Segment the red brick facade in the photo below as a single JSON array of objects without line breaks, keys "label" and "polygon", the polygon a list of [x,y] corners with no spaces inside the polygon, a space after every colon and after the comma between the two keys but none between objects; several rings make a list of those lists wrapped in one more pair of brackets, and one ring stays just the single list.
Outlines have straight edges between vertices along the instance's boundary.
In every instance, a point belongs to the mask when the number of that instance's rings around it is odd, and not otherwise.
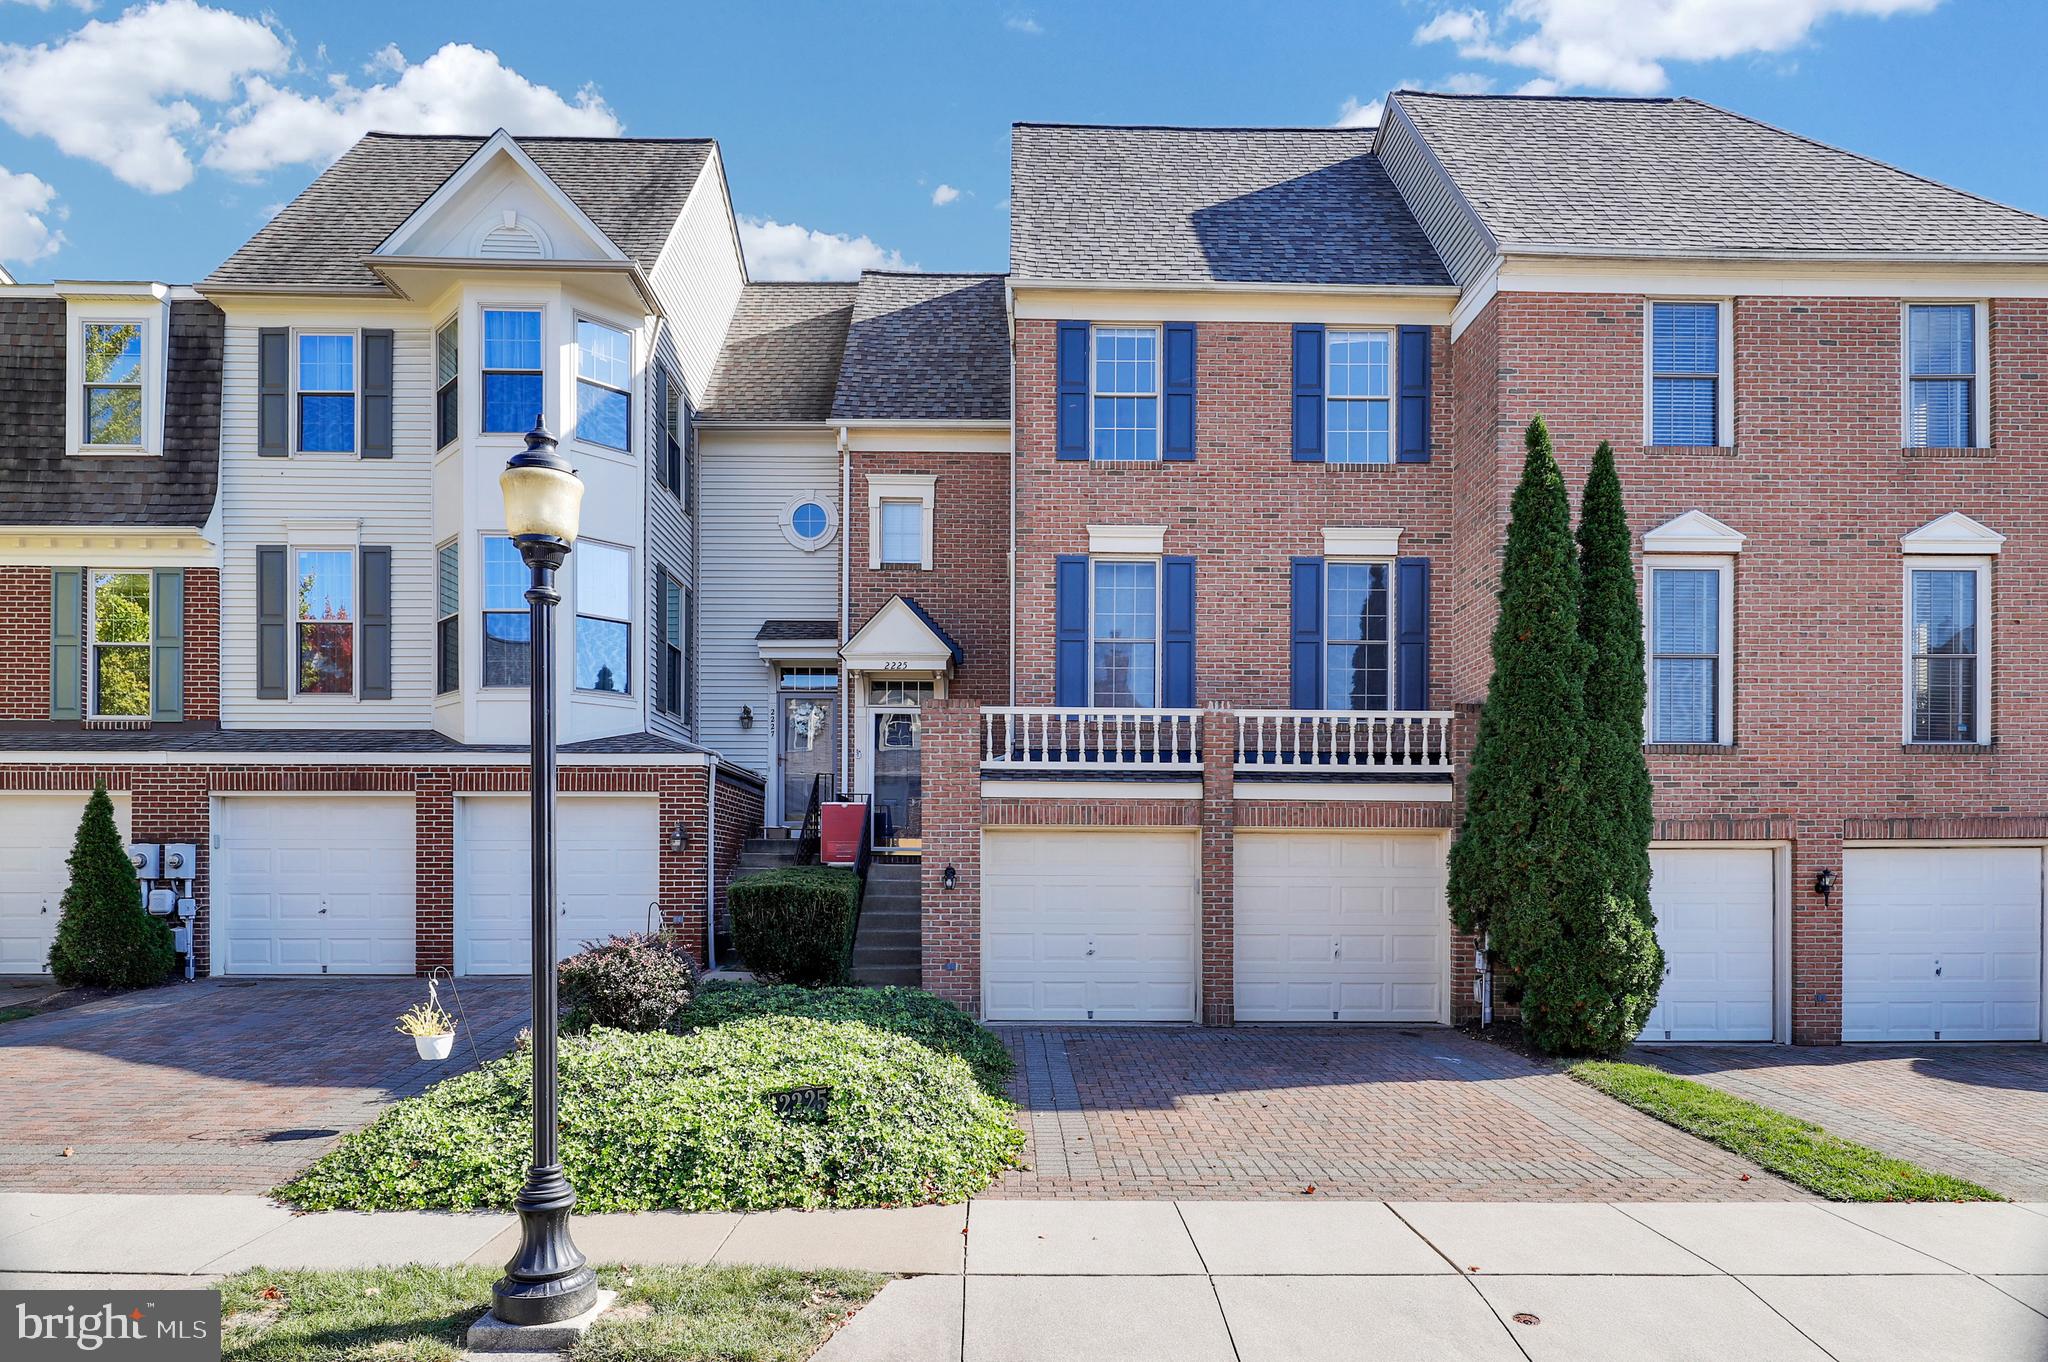
[{"label": "red brick facade", "polygon": [[[0,565],[0,721],[49,719],[51,699],[51,644],[52,622],[51,569],[43,566]],[[217,723],[219,714],[219,573],[210,567],[184,569],[183,693],[185,722]],[[89,687],[90,650],[81,654],[81,687]]]}]

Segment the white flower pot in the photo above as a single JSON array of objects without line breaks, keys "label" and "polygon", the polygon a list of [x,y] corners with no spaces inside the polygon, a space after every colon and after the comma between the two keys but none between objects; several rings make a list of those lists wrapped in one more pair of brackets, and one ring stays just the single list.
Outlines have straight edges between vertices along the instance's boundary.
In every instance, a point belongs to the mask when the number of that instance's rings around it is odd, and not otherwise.
[{"label": "white flower pot", "polygon": [[421,1059],[438,1061],[447,1059],[451,1055],[455,1032],[451,1031],[436,1035],[414,1035],[417,1053]]}]

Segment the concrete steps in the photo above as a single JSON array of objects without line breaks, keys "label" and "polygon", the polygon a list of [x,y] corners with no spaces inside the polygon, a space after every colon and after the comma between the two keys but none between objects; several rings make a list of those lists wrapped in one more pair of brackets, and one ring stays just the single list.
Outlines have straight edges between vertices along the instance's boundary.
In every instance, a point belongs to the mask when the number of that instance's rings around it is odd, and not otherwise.
[{"label": "concrete steps", "polygon": [[916,987],[922,983],[921,864],[908,862],[872,862],[869,868],[865,899],[853,953],[852,974],[856,983]]}]

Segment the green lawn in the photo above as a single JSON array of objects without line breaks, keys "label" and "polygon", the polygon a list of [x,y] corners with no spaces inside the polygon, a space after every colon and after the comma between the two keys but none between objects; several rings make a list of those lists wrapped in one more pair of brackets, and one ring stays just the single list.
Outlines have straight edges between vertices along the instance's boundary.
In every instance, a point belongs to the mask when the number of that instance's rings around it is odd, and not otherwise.
[{"label": "green lawn", "polygon": [[1828,1133],[1824,1128],[1691,1080],[1676,1077],[1650,1066],[1608,1061],[1583,1061],[1567,1069],[1571,1076],[1647,1114],[1713,1142],[1831,1201],[1997,1201],[2005,1198],[1969,1181],[1929,1170]]},{"label": "green lawn", "polygon": [[0,1024],[33,1016],[38,1014],[38,1009],[32,1006],[24,1005],[11,1005],[0,1008]]},{"label": "green lawn", "polygon": [[[485,1310],[499,1269],[485,1266],[450,1268],[414,1266],[330,1272],[251,1270],[222,1281],[225,1362],[453,1362],[461,1355],[463,1330]],[[603,1285],[619,1292],[619,1300],[570,1354],[571,1362],[799,1362],[810,1357],[838,1324],[877,1292],[887,1278],[865,1273],[734,1266],[702,1268],[650,1267],[600,1269]]]}]

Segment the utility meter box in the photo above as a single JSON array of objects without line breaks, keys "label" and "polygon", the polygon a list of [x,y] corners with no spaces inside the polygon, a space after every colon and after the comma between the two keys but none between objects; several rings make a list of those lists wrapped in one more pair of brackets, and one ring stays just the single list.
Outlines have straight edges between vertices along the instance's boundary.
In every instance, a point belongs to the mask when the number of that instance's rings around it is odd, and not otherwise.
[{"label": "utility meter box", "polygon": [[192,844],[165,844],[162,848],[162,874],[164,878],[190,880],[196,876],[196,846]]},{"label": "utility meter box", "polygon": [[149,890],[146,904],[147,910],[152,916],[170,917],[174,912],[177,899],[176,891],[167,887],[160,887]]},{"label": "utility meter box", "polygon": [[131,844],[128,849],[131,864],[135,867],[139,879],[150,880],[160,878],[161,848],[156,844]]}]

